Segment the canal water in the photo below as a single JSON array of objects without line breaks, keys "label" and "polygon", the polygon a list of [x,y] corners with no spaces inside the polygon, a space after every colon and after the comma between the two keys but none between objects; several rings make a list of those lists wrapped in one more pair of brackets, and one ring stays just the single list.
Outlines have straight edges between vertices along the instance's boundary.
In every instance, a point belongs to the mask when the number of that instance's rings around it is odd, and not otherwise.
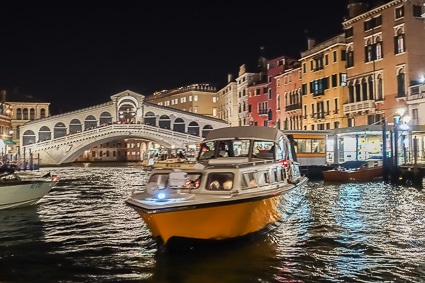
[{"label": "canal water", "polygon": [[38,205],[26,208],[0,211],[0,282],[179,282],[183,283],[272,282],[425,282],[425,197],[422,189],[411,187],[396,187],[380,182],[356,184],[328,184],[321,181],[311,181],[307,193],[293,202],[298,204],[271,233],[227,245],[199,248],[173,253],[158,249],[145,225],[132,208],[126,206],[124,201],[133,191],[142,188],[148,174],[138,167],[60,167],[56,168],[44,168],[27,174],[42,174],[49,172],[59,175],[62,181]]}]

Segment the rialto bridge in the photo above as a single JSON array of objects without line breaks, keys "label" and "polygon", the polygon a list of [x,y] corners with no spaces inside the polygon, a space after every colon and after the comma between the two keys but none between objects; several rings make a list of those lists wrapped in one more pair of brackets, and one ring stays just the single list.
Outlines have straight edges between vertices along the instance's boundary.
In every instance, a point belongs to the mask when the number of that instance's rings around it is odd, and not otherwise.
[{"label": "rialto bridge", "polygon": [[42,165],[58,165],[72,162],[85,151],[97,145],[116,140],[129,138],[142,140],[155,143],[165,147],[184,147],[185,145],[199,143],[211,129],[229,126],[225,121],[205,116],[145,102],[143,95],[128,90],[111,96],[111,101],[98,105],[66,113],[28,122],[20,127],[20,153],[38,155]]}]

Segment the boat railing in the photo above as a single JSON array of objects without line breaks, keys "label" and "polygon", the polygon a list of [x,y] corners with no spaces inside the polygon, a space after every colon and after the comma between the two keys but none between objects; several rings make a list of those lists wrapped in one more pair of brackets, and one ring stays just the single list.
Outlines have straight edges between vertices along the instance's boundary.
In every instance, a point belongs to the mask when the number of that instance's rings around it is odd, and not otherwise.
[{"label": "boat railing", "polygon": [[270,164],[275,162],[275,161],[267,159],[257,159],[249,161],[248,158],[215,158],[217,159],[212,159],[208,160],[208,164],[206,165],[205,169],[210,169],[218,167],[223,168],[223,167],[228,168],[243,168],[250,167],[258,165]]}]

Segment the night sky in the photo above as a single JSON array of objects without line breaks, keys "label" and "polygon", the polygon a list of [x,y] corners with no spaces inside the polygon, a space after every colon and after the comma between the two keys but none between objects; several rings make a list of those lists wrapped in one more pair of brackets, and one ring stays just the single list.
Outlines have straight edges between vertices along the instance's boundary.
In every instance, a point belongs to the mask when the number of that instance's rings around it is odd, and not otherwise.
[{"label": "night sky", "polygon": [[320,42],[341,33],[343,17],[347,15],[347,0],[299,1],[282,0],[278,1],[205,1],[91,0],[66,0],[42,1],[0,0],[0,88],[35,97],[42,101],[51,102],[51,111],[56,113],[82,108],[109,101],[111,95],[128,89],[147,96],[159,90],[176,88],[194,83],[212,83],[219,89],[225,85],[229,72],[236,76],[240,65],[255,66],[260,53],[260,47],[264,47],[264,56],[270,58],[286,55],[298,57],[307,47],[306,33]]}]

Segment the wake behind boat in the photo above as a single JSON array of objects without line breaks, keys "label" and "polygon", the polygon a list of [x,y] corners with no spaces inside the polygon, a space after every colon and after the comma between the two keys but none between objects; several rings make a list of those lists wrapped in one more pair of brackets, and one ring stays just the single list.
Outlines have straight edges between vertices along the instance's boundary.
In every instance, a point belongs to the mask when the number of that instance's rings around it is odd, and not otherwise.
[{"label": "wake behind boat", "polygon": [[135,209],[147,225],[154,237],[166,245],[171,239],[224,240],[245,236],[267,228],[282,218],[284,214],[283,203],[295,190],[304,190],[308,179],[300,175],[298,164],[293,160],[293,148],[288,138],[280,131],[274,128],[251,126],[242,126],[212,130],[201,145],[196,164],[188,167],[186,163],[180,168],[153,168],[144,191],[134,194],[126,200],[127,204]]},{"label": "wake behind boat", "polygon": [[14,171],[5,171],[0,174],[0,209],[6,209],[15,208],[33,205],[35,204],[43,197],[57,184],[58,180],[57,175],[50,176],[50,174],[38,178],[30,177],[23,178],[16,173]]}]

